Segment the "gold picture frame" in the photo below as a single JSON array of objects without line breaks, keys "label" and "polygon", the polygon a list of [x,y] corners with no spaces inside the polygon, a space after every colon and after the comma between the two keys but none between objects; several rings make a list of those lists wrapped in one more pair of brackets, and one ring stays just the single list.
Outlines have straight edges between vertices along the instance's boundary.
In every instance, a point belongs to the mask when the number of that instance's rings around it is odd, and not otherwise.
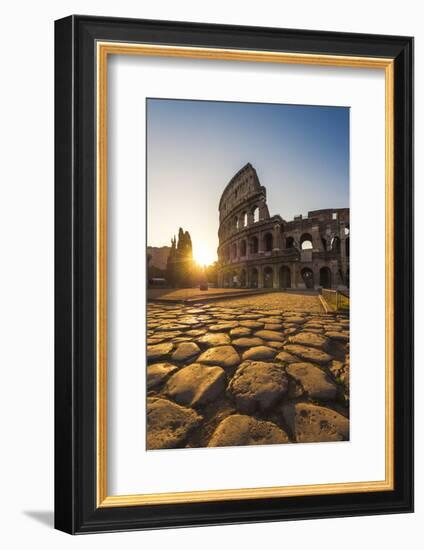
[{"label": "gold picture frame", "polygon": [[[102,36],[96,39],[90,30],[93,50],[92,63],[95,69],[94,87],[95,91],[95,156],[96,178],[95,182],[96,212],[95,232],[96,238],[95,271],[96,284],[95,307],[96,332],[95,337],[95,383],[96,403],[94,413],[95,427],[95,505],[97,510],[128,507],[140,509],[153,506],[254,500],[261,499],[290,499],[296,497],[370,493],[395,493],[397,485],[395,466],[395,426],[396,422],[395,383],[395,341],[396,337],[395,315],[399,323],[399,317],[396,313],[395,288],[395,271],[396,267],[395,248],[396,237],[395,216],[395,157],[396,79],[401,77],[396,71],[397,56],[391,55],[344,54],[324,52],[318,53],[290,51],[274,51],[264,48],[221,47],[168,44],[130,40],[126,41],[117,40],[112,33],[109,41]],[[358,68],[384,69],[385,78],[385,198],[386,240],[385,244],[386,292],[385,332],[386,336],[385,383],[385,479],[380,481],[363,481],[355,482],[223,490],[219,489],[193,492],[117,495],[109,495],[107,479],[108,464],[107,453],[107,291],[107,176],[108,154],[107,129],[108,107],[108,59],[115,55],[225,60],[243,62],[273,63]],[[73,28],[77,22],[82,29],[85,25],[91,29],[92,20],[76,19],[74,15],[66,24]],[[110,25],[126,28],[123,21],[111,20]],[[404,40],[397,48],[403,51],[406,45]],[[364,48],[372,49],[364,37]],[[140,27],[145,28],[148,23],[142,22]],[[359,49],[352,46],[352,51]]]}]

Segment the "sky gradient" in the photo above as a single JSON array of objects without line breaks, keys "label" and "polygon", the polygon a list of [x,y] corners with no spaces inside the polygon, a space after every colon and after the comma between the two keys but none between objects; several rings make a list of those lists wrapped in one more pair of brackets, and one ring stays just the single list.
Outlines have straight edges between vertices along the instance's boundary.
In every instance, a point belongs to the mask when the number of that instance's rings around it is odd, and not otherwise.
[{"label": "sky gradient", "polygon": [[291,220],[296,215],[323,208],[340,208],[349,206],[349,107],[331,107],[178,100],[147,99],[147,196],[148,246],[167,246],[180,226],[191,233],[195,258],[207,263],[216,259],[216,249],[218,245],[218,204],[222,192],[233,175],[249,161],[256,170],[260,181],[267,189],[267,199],[270,215],[279,214],[286,220]]}]

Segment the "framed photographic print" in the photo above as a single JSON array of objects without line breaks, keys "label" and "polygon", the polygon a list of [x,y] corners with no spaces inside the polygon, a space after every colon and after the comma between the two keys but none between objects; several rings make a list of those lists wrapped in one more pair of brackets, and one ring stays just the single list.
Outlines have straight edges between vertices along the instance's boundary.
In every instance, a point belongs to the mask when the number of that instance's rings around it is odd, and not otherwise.
[{"label": "framed photographic print", "polygon": [[405,512],[413,510],[413,215],[412,204],[413,180],[413,38],[403,37],[76,16],[56,21],[55,32],[55,316],[55,526],[62,531],[78,533]]}]

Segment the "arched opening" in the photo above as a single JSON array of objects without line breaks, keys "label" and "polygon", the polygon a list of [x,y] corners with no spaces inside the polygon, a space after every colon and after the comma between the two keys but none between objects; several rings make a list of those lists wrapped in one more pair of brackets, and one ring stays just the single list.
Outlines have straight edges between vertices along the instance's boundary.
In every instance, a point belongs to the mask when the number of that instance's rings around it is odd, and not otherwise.
[{"label": "arched opening", "polygon": [[259,253],[258,252],[258,248],[259,242],[257,237],[256,236],[252,236],[250,240],[250,253],[255,254]]},{"label": "arched opening", "polygon": [[231,272],[230,275],[230,287],[235,288],[238,286],[238,278],[236,273],[235,272]]},{"label": "arched opening", "polygon": [[345,251],[346,257],[349,257],[350,255],[350,238],[348,237],[346,237],[345,242]]},{"label": "arched opening", "polygon": [[264,288],[272,288],[273,286],[273,271],[272,267],[268,267],[270,266],[264,268]]},{"label": "arched opening", "polygon": [[327,242],[325,238],[321,238],[322,246],[323,246],[323,250],[326,251],[327,249]]},{"label": "arched opening", "polygon": [[337,237],[333,237],[331,244],[332,251],[337,252],[335,253],[340,253],[340,241],[339,237],[335,236]]},{"label": "arched opening", "polygon": [[304,250],[311,249],[313,248],[312,237],[309,233],[305,233],[301,235],[300,241],[301,249]]},{"label": "arched opening", "polygon": [[258,271],[256,268],[252,268],[251,273],[250,282],[250,286],[253,288],[258,288],[258,281],[259,277],[258,275]]},{"label": "arched opening", "polygon": [[237,244],[235,243],[233,243],[231,247],[231,253],[232,259],[236,259],[237,255]]},{"label": "arched opening", "polygon": [[240,256],[245,258],[247,250],[246,240],[242,240],[240,244]]},{"label": "arched opening", "polygon": [[228,272],[224,274],[223,279],[223,284],[225,288],[227,288],[231,286],[231,274]]},{"label": "arched opening", "polygon": [[256,207],[252,210],[253,222],[254,223],[255,223],[259,221],[259,209],[260,208]]},{"label": "arched opening", "polygon": [[314,288],[314,278],[313,271],[309,268],[303,268],[301,271],[301,275],[306,288]]},{"label": "arched opening", "polygon": [[320,286],[326,289],[331,289],[331,270],[327,267],[322,267],[320,270],[319,274],[320,280]]},{"label": "arched opening", "polygon": [[244,212],[243,215],[242,219],[243,221],[243,227],[246,227],[248,224],[248,216],[247,212]]},{"label": "arched opening", "polygon": [[240,274],[240,287],[246,287],[247,281],[247,276],[245,268],[244,270],[243,268]]},{"label": "arched opening", "polygon": [[286,244],[285,246],[287,249],[294,248],[294,238],[291,236],[290,236],[286,238]]},{"label": "arched opening", "polygon": [[282,288],[291,288],[291,273],[289,267],[285,266],[280,267],[279,278],[279,286]]},{"label": "arched opening", "polygon": [[268,252],[272,251],[273,247],[273,237],[272,233],[266,233],[264,236],[264,248],[266,252]]},{"label": "arched opening", "polygon": [[234,227],[236,231],[239,229],[239,220],[237,216],[234,219]]}]

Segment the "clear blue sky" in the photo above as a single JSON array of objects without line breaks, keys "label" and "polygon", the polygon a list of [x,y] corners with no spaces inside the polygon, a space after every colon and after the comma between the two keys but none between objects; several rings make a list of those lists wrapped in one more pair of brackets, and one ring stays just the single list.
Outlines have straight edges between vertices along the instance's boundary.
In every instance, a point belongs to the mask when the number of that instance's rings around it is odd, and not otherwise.
[{"label": "clear blue sky", "polygon": [[180,225],[192,235],[195,256],[213,259],[218,243],[218,205],[221,194],[228,182],[237,171],[248,162],[256,168],[261,184],[267,188],[267,201],[271,215],[279,214],[288,221],[298,214],[306,215],[309,210],[349,207],[349,107],[332,107],[177,100],[147,99],[147,188],[148,244],[152,246],[167,246]]}]

